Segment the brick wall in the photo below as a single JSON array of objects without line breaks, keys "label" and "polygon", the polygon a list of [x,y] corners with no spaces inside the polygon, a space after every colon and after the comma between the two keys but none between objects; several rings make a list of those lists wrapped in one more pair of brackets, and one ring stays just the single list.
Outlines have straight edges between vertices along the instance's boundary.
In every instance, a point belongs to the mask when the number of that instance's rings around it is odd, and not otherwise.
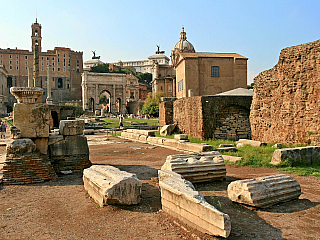
[{"label": "brick wall", "polygon": [[215,131],[223,133],[232,133],[234,132],[238,134],[242,137],[247,136],[249,137],[251,133],[249,119],[249,113],[252,97],[248,96],[195,96],[197,97],[182,98],[173,102],[173,120],[181,132],[188,134],[190,136],[205,139],[213,138]]},{"label": "brick wall", "polygon": [[271,69],[261,73],[254,79],[254,93],[250,116],[252,135],[252,139],[268,142],[273,142],[294,144],[299,143],[308,144],[306,143],[320,144],[320,86],[319,82],[320,62],[320,40],[292,47],[286,48],[281,51],[278,63]]}]

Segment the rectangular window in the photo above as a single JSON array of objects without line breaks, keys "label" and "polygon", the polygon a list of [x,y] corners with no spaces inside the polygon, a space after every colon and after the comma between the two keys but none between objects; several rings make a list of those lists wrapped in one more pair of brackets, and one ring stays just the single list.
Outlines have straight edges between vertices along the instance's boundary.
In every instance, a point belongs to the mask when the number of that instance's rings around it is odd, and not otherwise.
[{"label": "rectangular window", "polygon": [[28,70],[28,67],[26,65],[25,70]]},{"label": "rectangular window", "polygon": [[52,57],[52,61],[56,60],[54,59],[56,58]]},{"label": "rectangular window", "polygon": [[58,57],[58,62],[60,62],[60,59]]},{"label": "rectangular window", "polygon": [[12,64],[12,61],[10,59],[9,64]]},{"label": "rectangular window", "polygon": [[60,57],[60,54],[58,54],[58,57]]},{"label": "rectangular window", "polygon": [[3,55],[1,53],[0,58],[3,58]]},{"label": "rectangular window", "polygon": [[44,57],[41,57],[41,60],[44,60]]},{"label": "rectangular window", "polygon": [[19,70],[19,66],[16,66],[16,69]]},{"label": "rectangular window", "polygon": [[41,70],[44,71],[44,67],[42,67]]},{"label": "rectangular window", "polygon": [[44,66],[44,62],[41,62],[41,65]]},{"label": "rectangular window", "polygon": [[160,88],[161,92],[163,89],[162,85]]},{"label": "rectangular window", "polygon": [[169,85],[169,92],[172,92],[172,87],[173,86]]},{"label": "rectangular window", "polygon": [[16,59],[20,58],[18,57],[20,56],[16,55]]},{"label": "rectangular window", "polygon": [[12,66],[10,64],[9,69],[13,70],[12,69]]},{"label": "rectangular window", "polygon": [[53,62],[52,65],[53,66],[56,64]]},{"label": "rectangular window", "polygon": [[212,66],[211,69],[211,76],[214,77],[220,77],[220,67],[218,66]]},{"label": "rectangular window", "polygon": [[0,60],[0,64],[3,64],[3,60]]},{"label": "rectangular window", "polygon": [[9,55],[10,60],[12,57],[12,55]]},{"label": "rectangular window", "polygon": [[28,65],[28,61],[25,61],[25,65]]},{"label": "rectangular window", "polygon": [[60,68],[58,68],[58,71],[60,71]]},{"label": "rectangular window", "polygon": [[52,71],[55,71],[55,68],[53,66]]},{"label": "rectangular window", "polygon": [[65,58],[65,53],[64,56]]},{"label": "rectangular window", "polygon": [[25,59],[28,59],[28,56],[25,56]]},{"label": "rectangular window", "polygon": [[16,61],[16,64],[19,65],[19,61]]},{"label": "rectangular window", "polygon": [[47,57],[47,61],[49,61],[49,57]]}]

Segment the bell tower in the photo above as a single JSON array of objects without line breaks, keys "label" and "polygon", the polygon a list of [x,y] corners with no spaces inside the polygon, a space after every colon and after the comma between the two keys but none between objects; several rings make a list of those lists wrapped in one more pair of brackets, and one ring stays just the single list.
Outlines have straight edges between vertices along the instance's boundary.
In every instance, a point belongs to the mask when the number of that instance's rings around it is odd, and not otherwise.
[{"label": "bell tower", "polygon": [[31,40],[32,38],[32,52],[36,51],[35,50],[35,47],[37,44],[39,52],[41,52],[42,51],[41,46],[41,39],[42,41],[41,33],[42,25],[37,22],[37,18],[36,17],[36,22],[31,25],[32,33]]}]

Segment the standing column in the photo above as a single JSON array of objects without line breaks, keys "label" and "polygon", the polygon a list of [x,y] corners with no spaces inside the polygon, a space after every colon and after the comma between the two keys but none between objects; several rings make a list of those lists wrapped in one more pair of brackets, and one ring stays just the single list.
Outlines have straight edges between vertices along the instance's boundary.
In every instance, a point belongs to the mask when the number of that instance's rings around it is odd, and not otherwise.
[{"label": "standing column", "polygon": [[34,53],[33,70],[33,75],[34,87],[42,87],[40,86],[39,73],[39,46],[37,45],[35,45]]},{"label": "standing column", "polygon": [[28,68],[28,87],[34,87],[33,84],[33,83],[32,68]]},{"label": "standing column", "polygon": [[48,65],[47,70],[47,96],[46,103],[49,104],[53,104],[53,101],[51,95],[51,80],[50,73],[51,65]]},{"label": "standing column", "polygon": [[112,111],[116,112],[116,93],[115,84],[113,84],[113,98],[112,107]]},{"label": "standing column", "polygon": [[121,108],[122,106],[121,112],[125,112],[124,111],[126,107],[126,93],[125,84],[123,84],[122,87],[123,87],[122,98],[122,105]]},{"label": "standing column", "polygon": [[97,106],[99,102],[98,93],[98,84],[95,84],[95,94],[94,97],[95,101],[94,105],[95,103],[94,109],[98,109],[95,107]]}]

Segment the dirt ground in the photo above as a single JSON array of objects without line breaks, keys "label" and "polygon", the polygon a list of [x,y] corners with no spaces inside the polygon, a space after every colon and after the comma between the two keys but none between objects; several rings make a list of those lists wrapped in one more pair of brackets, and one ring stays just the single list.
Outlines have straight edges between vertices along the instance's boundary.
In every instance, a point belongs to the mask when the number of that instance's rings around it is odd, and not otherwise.
[{"label": "dirt ground", "polygon": [[[82,174],[76,173],[69,175],[61,176],[56,180],[40,184],[24,185],[0,185],[0,239],[182,239],[218,239],[212,236],[198,232],[191,227],[185,225],[161,211],[160,193],[158,188],[157,171],[163,164],[167,155],[181,153],[177,151],[108,136],[101,134],[88,137],[90,152],[90,159],[93,164],[107,164],[115,166],[122,170],[135,173],[142,182],[142,193],[141,204],[134,206],[107,206],[100,208],[88,195],[83,187]],[[229,183],[237,179],[252,178],[282,173],[274,169],[262,168],[236,167],[227,164],[227,179],[223,182],[212,182],[195,184],[196,189],[203,194],[208,202],[229,215],[232,221],[232,229],[229,239],[320,239],[320,179],[315,177],[301,177],[293,174],[289,174],[300,183],[303,193],[298,200],[280,204],[263,210],[256,209],[231,202],[227,197],[226,189]],[[5,147],[0,145],[0,154],[5,152]]]}]

